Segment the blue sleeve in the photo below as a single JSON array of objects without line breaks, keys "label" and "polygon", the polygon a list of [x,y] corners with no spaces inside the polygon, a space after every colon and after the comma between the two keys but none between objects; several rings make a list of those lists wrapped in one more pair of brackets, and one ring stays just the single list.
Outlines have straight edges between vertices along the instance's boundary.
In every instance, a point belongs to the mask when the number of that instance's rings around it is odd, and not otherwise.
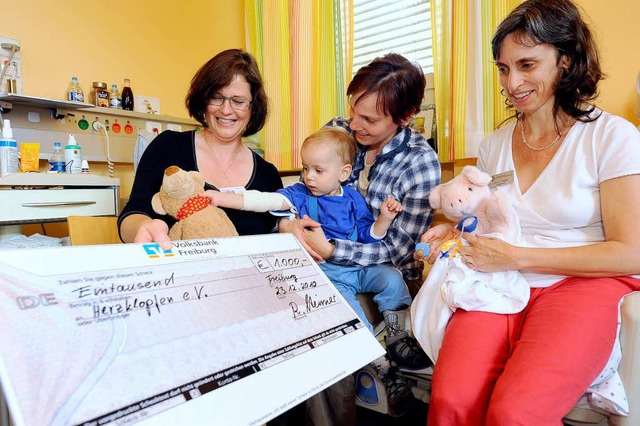
[{"label": "blue sleeve", "polygon": [[307,195],[307,191],[305,186],[301,183],[297,182],[289,186],[278,190],[277,192],[285,197],[296,209],[296,213],[298,213],[302,210],[306,210],[302,206],[306,204]]},{"label": "blue sleeve", "polygon": [[358,192],[350,188],[344,187],[345,195],[351,199],[357,230],[357,241],[363,243],[379,242],[380,240],[376,239],[371,236],[371,228],[374,222],[374,219],[367,205],[364,197]]}]

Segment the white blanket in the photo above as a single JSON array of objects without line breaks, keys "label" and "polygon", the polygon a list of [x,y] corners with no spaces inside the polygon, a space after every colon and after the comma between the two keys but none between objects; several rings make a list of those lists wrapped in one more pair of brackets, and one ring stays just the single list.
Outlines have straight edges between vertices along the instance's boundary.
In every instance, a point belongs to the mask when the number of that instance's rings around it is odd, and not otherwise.
[{"label": "white blanket", "polygon": [[[456,308],[497,313],[516,313],[522,310],[528,303],[530,292],[528,283],[518,271],[504,271],[493,273],[485,273],[472,270],[461,262],[461,255],[454,258],[439,258],[434,264],[428,276],[411,305],[411,318],[413,334],[432,361],[436,362],[442,342],[446,326]],[[629,408],[622,382],[617,370],[621,357],[618,325],[618,336],[610,357],[603,371],[593,383],[579,402],[578,407],[588,408],[593,410],[628,416]]]},{"label": "white blanket", "polygon": [[518,271],[504,271],[492,273],[479,272],[471,269],[462,263],[460,255],[453,258],[440,258],[436,261],[427,278],[411,305],[411,313],[413,333],[427,355],[436,362],[446,326],[454,311],[459,308],[471,311],[480,311],[500,313],[517,313],[525,307],[529,299],[530,293],[528,284]]}]

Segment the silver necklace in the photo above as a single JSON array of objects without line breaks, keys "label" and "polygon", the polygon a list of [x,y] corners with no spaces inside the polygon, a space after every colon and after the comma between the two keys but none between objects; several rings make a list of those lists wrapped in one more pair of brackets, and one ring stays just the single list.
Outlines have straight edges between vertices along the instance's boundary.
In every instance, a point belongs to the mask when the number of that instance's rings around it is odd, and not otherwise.
[{"label": "silver necklace", "polygon": [[518,119],[519,123],[520,121],[521,133],[522,141],[526,147],[532,150],[537,151],[542,151],[550,148],[556,144],[560,139],[568,121],[564,123],[563,127],[552,142],[545,146],[541,147],[535,147],[529,144],[525,138],[524,127],[524,119]]},{"label": "silver necklace", "polygon": [[224,183],[228,180],[227,173],[232,166],[235,162],[239,155],[241,149],[236,150],[231,160],[225,169],[223,168],[207,138],[208,131],[205,128],[204,135],[205,143],[208,147],[211,152],[213,157],[219,168],[220,177]]}]

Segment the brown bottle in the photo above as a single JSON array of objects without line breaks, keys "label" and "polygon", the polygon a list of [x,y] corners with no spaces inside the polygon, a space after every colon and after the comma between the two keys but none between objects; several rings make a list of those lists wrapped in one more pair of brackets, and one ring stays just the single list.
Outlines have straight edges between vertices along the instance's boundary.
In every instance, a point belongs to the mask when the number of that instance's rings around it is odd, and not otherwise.
[{"label": "brown bottle", "polygon": [[122,100],[122,109],[132,111],[134,110],[134,96],[132,90],[130,86],[130,79],[124,79],[124,84],[123,89],[121,94]]}]

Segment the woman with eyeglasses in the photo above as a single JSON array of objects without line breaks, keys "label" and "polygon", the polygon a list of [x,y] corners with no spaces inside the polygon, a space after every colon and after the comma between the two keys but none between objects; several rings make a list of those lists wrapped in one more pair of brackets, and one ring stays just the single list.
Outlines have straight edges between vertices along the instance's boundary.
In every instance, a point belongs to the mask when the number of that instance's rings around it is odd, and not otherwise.
[{"label": "woman with eyeglasses", "polygon": [[[257,63],[251,55],[239,49],[231,49],[219,53],[202,66],[193,78],[185,102],[189,115],[204,126],[201,130],[181,132],[167,130],[158,135],[145,151],[138,165],[130,198],[119,218],[119,230],[123,242],[156,242],[167,250],[171,245],[167,231],[175,223],[175,219],[155,213],[151,206],[151,198],[161,187],[164,171],[168,167],[174,165],[188,171],[196,170],[204,175],[206,184],[203,189],[214,189],[222,191],[256,190],[266,192],[273,192],[283,187],[277,168],[244,146],[241,138],[255,134],[264,126],[267,114],[267,100]],[[240,235],[262,234],[270,232],[275,224],[275,217],[267,213],[259,213],[237,210],[225,210]]]}]

